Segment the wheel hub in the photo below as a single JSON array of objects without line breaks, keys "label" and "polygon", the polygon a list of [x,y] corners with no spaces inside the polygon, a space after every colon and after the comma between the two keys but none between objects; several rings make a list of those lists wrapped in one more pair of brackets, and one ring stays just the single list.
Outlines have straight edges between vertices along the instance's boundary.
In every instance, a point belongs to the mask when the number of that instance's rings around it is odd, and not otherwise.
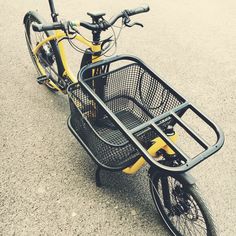
[{"label": "wheel hub", "polygon": [[173,194],[177,203],[172,209],[174,215],[180,216],[180,215],[188,213],[191,207],[190,202],[189,204],[189,199],[186,193],[185,194],[181,186],[178,185],[178,187],[177,185],[173,191]]}]

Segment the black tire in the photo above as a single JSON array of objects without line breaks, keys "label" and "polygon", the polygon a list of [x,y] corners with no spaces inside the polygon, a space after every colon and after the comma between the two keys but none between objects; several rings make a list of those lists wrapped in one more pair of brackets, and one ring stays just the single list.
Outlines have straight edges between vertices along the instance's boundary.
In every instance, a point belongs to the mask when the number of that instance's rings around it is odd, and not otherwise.
[{"label": "black tire", "polygon": [[[188,184],[178,175],[174,176],[162,174],[159,172],[155,171],[150,174],[150,188],[152,197],[157,210],[159,213],[162,219],[172,234],[178,236],[198,236],[202,235],[207,236],[215,236],[217,235],[213,220],[211,215],[207,207],[198,192],[195,184],[193,185]],[[164,199],[163,195],[165,195],[165,199],[169,199],[164,204]]]},{"label": "black tire", "polygon": [[[27,46],[29,50],[30,55],[33,62],[39,75],[43,75],[42,74],[36,62],[36,60],[32,50],[41,40],[53,34],[49,31],[41,32],[37,32],[33,31],[32,27],[32,23],[35,22],[41,24],[46,24],[45,20],[36,12],[29,12],[25,15],[24,20],[25,30],[25,34]],[[49,58],[52,58],[50,66],[45,66],[45,63],[42,62],[42,60],[46,61],[45,60],[44,58],[40,60],[40,55],[38,54],[39,61],[41,65],[44,69],[46,73],[50,75],[55,81],[58,81],[58,76],[51,70],[53,69],[58,75],[59,73],[58,66],[56,60],[55,49],[53,45],[50,44],[52,43],[48,43],[44,46],[51,52],[51,57]],[[49,90],[53,92],[57,92],[58,90],[56,89],[47,82],[43,83],[46,85]]]}]

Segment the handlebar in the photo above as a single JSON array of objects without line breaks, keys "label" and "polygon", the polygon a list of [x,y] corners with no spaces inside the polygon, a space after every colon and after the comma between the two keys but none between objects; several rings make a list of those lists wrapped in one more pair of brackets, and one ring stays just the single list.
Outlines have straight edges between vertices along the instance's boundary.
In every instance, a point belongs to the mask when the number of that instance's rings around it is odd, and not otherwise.
[{"label": "handlebar", "polygon": [[[150,9],[148,5],[147,5],[145,6],[144,6],[128,10],[124,10],[124,11],[120,13],[116,16],[111,19],[110,22],[105,21],[104,19],[98,22],[99,23],[80,22],[79,25],[89,30],[94,31],[104,31],[111,27],[119,18],[127,18],[130,16],[131,16],[142,13],[148,12]],[[76,26],[79,24],[74,22],[69,21],[67,22],[58,22],[47,25],[39,24],[35,23],[35,22],[32,24],[33,30],[37,32],[55,30],[63,30],[65,31],[68,27],[70,25]]]},{"label": "handlebar", "polygon": [[33,22],[32,25],[33,30],[37,32],[47,31],[54,30],[64,30],[64,24],[61,22],[53,23],[49,25],[40,24]]},{"label": "handlebar", "polygon": [[128,15],[131,16],[142,13],[147,12],[150,10],[149,6],[147,5],[140,7],[129,10],[126,10]]}]

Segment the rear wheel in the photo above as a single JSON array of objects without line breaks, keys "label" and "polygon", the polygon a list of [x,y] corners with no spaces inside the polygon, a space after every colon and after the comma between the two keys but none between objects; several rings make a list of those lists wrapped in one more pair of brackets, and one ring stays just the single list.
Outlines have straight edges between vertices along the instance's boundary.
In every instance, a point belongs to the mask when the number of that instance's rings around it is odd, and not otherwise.
[{"label": "rear wheel", "polygon": [[191,185],[184,183],[182,179],[177,176],[173,176],[162,174],[156,171],[151,173],[150,178],[150,188],[152,196],[154,203],[164,222],[167,226],[173,235],[180,236],[201,236],[199,235],[208,236],[216,236],[216,230],[210,213],[204,202],[196,189],[196,185]]},{"label": "rear wheel", "polygon": [[[47,31],[43,32],[35,32],[32,28],[32,23],[34,22],[40,24],[45,24],[45,22],[37,13],[33,12],[28,12],[30,13],[27,13],[24,19],[25,28],[26,30],[25,35],[27,44],[31,58],[40,76],[42,75],[46,75],[49,79],[51,78],[58,82],[58,76],[59,72],[57,62],[56,64],[56,59],[55,50],[53,47],[50,42],[47,43],[42,46],[39,50],[36,55],[33,53],[33,49],[43,40],[49,36],[53,34]],[[58,91],[56,88],[51,85],[49,81],[47,81],[44,83],[51,91],[55,92]]]}]

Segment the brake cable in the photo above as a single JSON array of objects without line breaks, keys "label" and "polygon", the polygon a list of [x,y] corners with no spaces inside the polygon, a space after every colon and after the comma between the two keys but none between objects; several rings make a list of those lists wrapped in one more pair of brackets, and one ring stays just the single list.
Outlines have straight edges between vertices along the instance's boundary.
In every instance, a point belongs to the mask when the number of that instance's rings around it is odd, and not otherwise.
[{"label": "brake cable", "polygon": [[[103,41],[102,43],[104,46],[107,42],[111,42],[112,41],[111,39],[114,35],[114,42],[110,47],[110,45],[106,48],[101,50],[100,53],[101,53],[99,56],[95,57],[95,59],[101,56],[109,57],[114,55],[116,53],[117,49],[117,42],[121,34],[122,29],[125,28],[126,24],[124,24],[124,20],[122,20],[122,25],[121,27],[117,26],[111,26],[110,28],[112,29],[113,35],[104,40],[101,41]],[[90,51],[79,48],[72,40],[76,38],[76,34],[80,35],[82,37],[87,41],[91,42],[93,41],[89,40],[80,33],[79,30],[74,27],[70,24],[68,24],[68,32],[65,29],[65,34],[67,35],[59,40],[58,40],[57,44],[66,39],[69,43],[71,47],[75,50],[80,53],[94,55],[94,53]],[[115,49],[114,52],[110,55],[104,55],[106,54],[111,50],[115,45]],[[117,36],[114,29],[114,27],[119,28],[120,30]],[[69,31],[70,34],[74,34],[72,38],[68,34]],[[105,22],[108,23],[110,23],[109,22],[104,19]],[[71,28],[74,32],[70,31],[70,26]]]}]

